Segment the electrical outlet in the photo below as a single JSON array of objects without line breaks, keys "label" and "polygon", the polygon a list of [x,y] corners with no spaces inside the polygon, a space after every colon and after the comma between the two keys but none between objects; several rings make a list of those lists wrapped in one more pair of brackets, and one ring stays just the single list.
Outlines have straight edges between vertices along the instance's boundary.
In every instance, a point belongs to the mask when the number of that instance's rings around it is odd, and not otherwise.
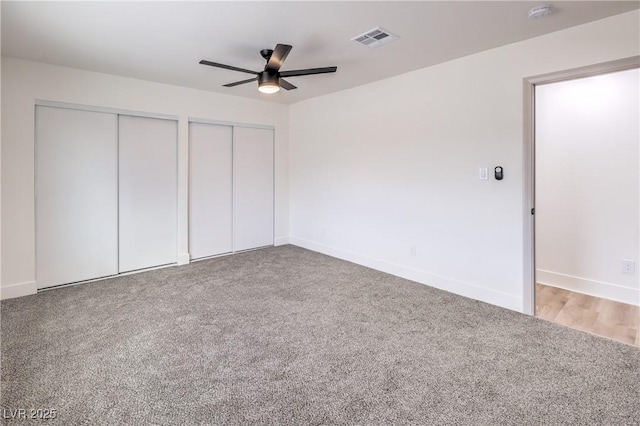
[{"label": "electrical outlet", "polygon": [[415,258],[417,254],[417,247],[415,246],[410,246],[410,250],[409,254],[411,258],[412,257]]},{"label": "electrical outlet", "polygon": [[622,264],[622,272],[628,274],[635,274],[635,262],[632,260],[627,260],[623,259]]}]

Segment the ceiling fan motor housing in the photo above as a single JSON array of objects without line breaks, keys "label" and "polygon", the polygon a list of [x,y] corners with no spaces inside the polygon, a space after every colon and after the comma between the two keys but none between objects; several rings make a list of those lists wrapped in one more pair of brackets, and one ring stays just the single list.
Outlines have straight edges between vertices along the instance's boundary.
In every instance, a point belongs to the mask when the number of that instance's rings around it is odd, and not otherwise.
[{"label": "ceiling fan motor housing", "polygon": [[258,74],[258,90],[263,93],[269,94],[274,93],[280,90],[280,76],[277,70],[267,69],[266,70]]},{"label": "ceiling fan motor housing", "polygon": [[259,73],[258,76],[258,82],[260,87],[265,84],[270,85],[280,85],[280,77],[278,72],[273,70],[266,70]]}]

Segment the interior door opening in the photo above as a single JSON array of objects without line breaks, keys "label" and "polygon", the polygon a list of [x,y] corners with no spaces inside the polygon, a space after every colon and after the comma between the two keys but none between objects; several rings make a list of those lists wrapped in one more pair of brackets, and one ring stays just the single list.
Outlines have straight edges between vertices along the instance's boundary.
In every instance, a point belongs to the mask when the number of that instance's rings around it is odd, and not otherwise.
[{"label": "interior door opening", "polygon": [[621,70],[619,61],[596,72],[585,69],[525,80],[525,96],[530,89],[531,103],[530,145],[527,174],[530,178],[528,196],[530,210],[530,270],[525,272],[525,285],[530,272],[530,305],[525,304],[525,311],[543,319],[640,347],[640,289],[637,268],[640,252],[640,114],[639,101],[640,73],[636,58],[631,58]]}]

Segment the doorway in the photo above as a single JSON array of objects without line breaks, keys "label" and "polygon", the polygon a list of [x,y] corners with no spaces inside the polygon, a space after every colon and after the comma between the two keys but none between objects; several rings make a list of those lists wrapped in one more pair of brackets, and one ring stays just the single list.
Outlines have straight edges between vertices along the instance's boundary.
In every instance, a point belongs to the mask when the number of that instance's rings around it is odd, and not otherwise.
[{"label": "doorway", "polygon": [[640,346],[640,293],[636,268],[640,247],[638,226],[640,222],[639,203],[640,189],[638,139],[638,103],[639,57],[525,79],[525,218],[525,312],[567,326]]}]

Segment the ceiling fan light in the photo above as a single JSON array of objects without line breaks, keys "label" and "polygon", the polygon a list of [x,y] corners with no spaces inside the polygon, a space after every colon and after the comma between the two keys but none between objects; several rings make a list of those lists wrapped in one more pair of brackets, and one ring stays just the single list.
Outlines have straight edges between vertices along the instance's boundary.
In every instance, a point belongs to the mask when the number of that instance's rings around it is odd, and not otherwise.
[{"label": "ceiling fan light", "polygon": [[261,84],[263,85],[259,85],[258,90],[263,93],[268,94],[272,94],[278,92],[280,89],[280,87],[276,85],[266,84]]},{"label": "ceiling fan light", "polygon": [[258,77],[258,90],[263,93],[268,94],[272,94],[278,92],[280,89],[280,79],[278,73],[270,73],[266,71],[260,73]]}]

